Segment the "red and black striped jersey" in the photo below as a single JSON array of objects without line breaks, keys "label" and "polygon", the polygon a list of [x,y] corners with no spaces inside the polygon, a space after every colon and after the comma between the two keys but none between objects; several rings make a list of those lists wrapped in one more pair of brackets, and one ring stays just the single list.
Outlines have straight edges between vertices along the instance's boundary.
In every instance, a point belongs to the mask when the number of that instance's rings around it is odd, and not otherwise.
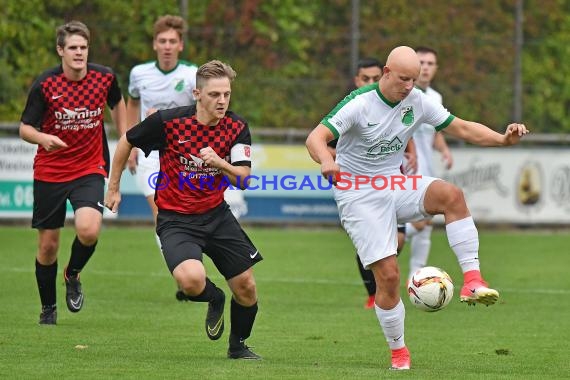
[{"label": "red and black striped jersey", "polygon": [[[207,166],[200,157],[200,149],[210,147],[222,158],[236,166],[251,166],[251,137],[247,122],[242,118],[229,110],[216,126],[201,125],[196,116],[196,105],[190,105],[156,112],[128,131],[126,137],[130,144],[141,149],[148,156],[152,150],[158,150],[160,157],[160,173],[148,180],[155,189],[155,203],[160,210],[167,210],[185,214],[201,214],[218,206],[223,200],[223,192],[230,184],[229,179],[224,176],[220,169]],[[240,182],[244,183],[243,177]]]},{"label": "red and black striped jersey", "polygon": [[32,86],[21,119],[24,124],[28,124],[45,133],[57,136],[70,147],[50,152],[39,145],[34,161],[34,179],[50,182],[66,182],[90,174],[98,173],[107,176],[110,162],[106,136],[104,128],[104,113],[106,103],[112,108],[121,101],[122,95],[115,74],[110,68],[96,64],[88,63],[86,76],[77,82],[67,79],[61,66],[47,70],[38,77]]}]

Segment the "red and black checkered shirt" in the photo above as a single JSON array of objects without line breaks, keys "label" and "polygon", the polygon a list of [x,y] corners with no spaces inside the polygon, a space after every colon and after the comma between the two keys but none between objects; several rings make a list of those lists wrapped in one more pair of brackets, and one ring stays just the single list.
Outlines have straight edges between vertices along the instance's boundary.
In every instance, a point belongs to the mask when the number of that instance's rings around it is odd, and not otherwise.
[{"label": "red and black checkered shirt", "polygon": [[77,82],[66,78],[60,66],[45,71],[32,85],[21,119],[23,123],[34,127],[44,133],[57,136],[70,147],[50,152],[39,145],[34,162],[34,179],[50,182],[67,182],[89,174],[98,173],[107,176],[109,165],[109,155],[104,126],[104,113],[106,103],[111,109],[121,100],[122,96],[115,74],[109,67],[88,63],[86,76]]},{"label": "red and black checkered shirt", "polygon": [[[214,126],[203,125],[196,119],[196,105],[191,105],[156,112],[128,131],[126,135],[128,142],[132,145],[139,148],[148,156],[152,150],[160,150],[160,174],[151,175],[148,181],[155,190],[155,203],[160,210],[167,210],[187,214],[201,214],[218,206],[224,200],[223,193],[230,183],[218,168],[210,167],[203,163],[200,157],[200,149],[210,147],[222,158],[236,166],[251,166],[250,151],[251,135],[246,121],[231,111],[227,111],[225,116]],[[239,152],[231,150],[238,147]]]}]

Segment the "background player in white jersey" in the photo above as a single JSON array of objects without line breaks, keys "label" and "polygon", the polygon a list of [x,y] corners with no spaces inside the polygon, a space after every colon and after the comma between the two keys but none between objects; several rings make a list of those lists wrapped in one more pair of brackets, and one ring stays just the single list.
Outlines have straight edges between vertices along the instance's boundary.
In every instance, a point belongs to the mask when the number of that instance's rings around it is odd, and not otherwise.
[{"label": "background player in white jersey", "polygon": [[[396,223],[422,219],[431,215],[444,214],[449,244],[457,257],[464,274],[464,285],[460,292],[460,300],[471,304],[478,303],[489,305],[495,303],[500,295],[496,290],[488,288],[480,273],[478,256],[479,244],[478,233],[461,190],[452,184],[436,178],[423,176],[414,180],[408,179],[403,186],[394,186],[393,190],[381,190],[375,176],[382,175],[390,181],[401,178],[400,167],[405,145],[419,125],[426,122],[456,137],[481,146],[504,146],[516,144],[528,132],[524,124],[509,124],[504,134],[500,134],[479,123],[463,120],[450,114],[442,105],[434,102],[413,86],[420,73],[419,58],[414,50],[405,45],[392,50],[388,57],[378,86],[368,86],[352,93],[334,108],[308,136],[306,144],[311,157],[321,165],[321,173],[325,178],[334,177],[337,186],[333,189],[342,224],[355,246],[363,264],[373,271],[377,285],[375,306],[376,314],[391,351],[392,369],[409,369],[411,364],[410,354],[405,344],[404,335],[405,310],[399,294],[400,278],[396,252],[397,243]],[[339,136],[336,161],[327,148],[327,142]],[[357,189],[355,178],[358,174],[360,181]]]},{"label": "background player in white jersey", "polygon": [[[450,169],[453,163],[451,153],[442,132],[436,132],[435,128],[431,125],[425,123],[420,125],[413,134],[413,138],[416,145],[416,149],[418,164],[418,169],[416,174],[433,177],[435,175],[433,167],[433,157],[434,147],[441,155],[446,169]],[[408,279],[412,276],[415,271],[427,264],[431,244],[432,222],[431,217],[417,222],[407,223],[406,228],[406,237],[410,242],[410,263]],[[415,83],[416,87],[424,92],[428,96],[441,104],[442,100],[442,95],[431,87],[432,81],[437,71],[437,51],[428,47],[420,46],[415,49],[419,59],[421,68],[419,76]]]},{"label": "background player in white jersey", "polygon": [[[143,120],[153,111],[194,104],[194,99],[192,94],[195,84],[197,67],[192,63],[179,59],[179,55],[183,48],[183,36],[186,32],[186,23],[180,16],[166,15],[158,18],[154,25],[153,49],[156,53],[156,60],[135,66],[131,71],[129,81],[129,98],[127,106],[128,122],[129,128]],[[128,167],[131,173],[136,174],[137,183],[147,200],[152,212],[155,223],[158,211],[154,201],[156,182],[159,170],[159,161],[158,152],[154,151],[147,158],[139,149],[133,149],[129,158]],[[240,189],[226,191],[226,200],[237,219],[247,213],[247,205]],[[161,247],[160,241],[156,235],[157,246]]]},{"label": "background player in white jersey", "polygon": [[[128,91],[127,115],[128,129],[146,118],[153,111],[194,104],[194,100],[192,92],[196,86],[196,75],[197,67],[190,63],[179,59],[179,55],[183,48],[183,35],[186,31],[186,23],[180,16],[166,15],[157,19],[154,25],[153,49],[156,53],[156,60],[134,66],[130,73]],[[154,221],[156,224],[157,210],[154,200],[156,181],[159,170],[159,158],[158,151],[154,151],[147,157],[138,149],[132,149],[128,162],[128,167],[131,173],[136,174],[137,184],[142,191],[152,211]],[[161,247],[160,241],[156,235],[157,245]]]}]

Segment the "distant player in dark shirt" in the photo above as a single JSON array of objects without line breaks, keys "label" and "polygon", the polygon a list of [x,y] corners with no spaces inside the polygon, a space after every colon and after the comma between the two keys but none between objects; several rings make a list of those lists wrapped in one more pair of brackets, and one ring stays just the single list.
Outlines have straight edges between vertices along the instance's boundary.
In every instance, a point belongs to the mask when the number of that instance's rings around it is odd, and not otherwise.
[{"label": "distant player in dark shirt", "polygon": [[181,296],[190,301],[209,303],[205,326],[207,335],[212,340],[220,339],[224,329],[225,293],[207,277],[203,262],[203,253],[207,254],[224,277],[232,292],[228,357],[234,359],[261,359],[245,345],[245,340],[250,336],[258,309],[256,288],[252,266],[263,258],[234,217],[224,199],[224,191],[230,184],[242,188],[247,186],[246,178],[251,174],[251,137],[247,122],[228,109],[231,93],[231,83],[236,75],[230,66],[219,61],[210,61],[199,68],[196,75],[195,105],[157,111],[131,129],[118,141],[104,205],[116,213],[121,199],[119,191],[121,175],[133,147],[138,147],[147,155],[158,149],[160,160],[160,174],[156,184],[155,201],[158,208],[157,229],[166,263],[181,290]]},{"label": "distant player in dark shirt", "polygon": [[42,307],[39,324],[56,325],[56,293],[57,259],[60,231],[66,217],[66,201],[69,200],[73,208],[76,236],[72,244],[69,262],[64,271],[67,307],[72,312],[80,311],[83,304],[83,295],[79,274],[94,252],[102,224],[104,181],[109,169],[109,154],[104,127],[104,112],[107,104],[111,110],[112,119],[120,136],[126,129],[126,108],[115,74],[110,68],[95,64],[87,63],[90,37],[89,29],[81,22],[73,21],[57,28],[57,51],[61,59],[61,65],[46,71],[39,76],[32,86],[21,118],[20,135],[25,141],[39,145],[34,161],[34,199],[32,227],[38,229],[39,240],[35,271]]}]

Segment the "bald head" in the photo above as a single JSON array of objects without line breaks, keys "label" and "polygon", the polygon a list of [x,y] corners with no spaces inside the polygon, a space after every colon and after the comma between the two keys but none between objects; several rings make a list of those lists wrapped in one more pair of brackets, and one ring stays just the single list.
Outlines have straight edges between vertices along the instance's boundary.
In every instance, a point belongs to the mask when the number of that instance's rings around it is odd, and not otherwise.
[{"label": "bald head", "polygon": [[393,71],[404,73],[411,76],[417,77],[420,71],[420,67],[421,67],[419,59],[415,50],[407,46],[398,46],[391,51],[387,58],[386,65]]},{"label": "bald head", "polygon": [[405,98],[412,90],[414,85],[414,81],[419,77],[421,65],[418,56],[414,49],[406,46],[400,46],[393,49],[388,56],[383,71],[384,74],[380,80],[380,91],[387,99],[393,102],[397,102]]}]

